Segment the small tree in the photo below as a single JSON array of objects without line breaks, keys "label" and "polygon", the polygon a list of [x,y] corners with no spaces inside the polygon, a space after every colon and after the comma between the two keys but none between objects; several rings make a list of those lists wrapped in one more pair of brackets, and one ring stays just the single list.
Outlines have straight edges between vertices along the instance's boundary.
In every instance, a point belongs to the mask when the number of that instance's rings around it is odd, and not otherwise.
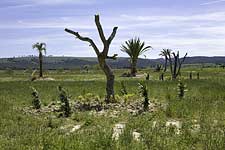
[{"label": "small tree", "polygon": [[145,42],[141,42],[139,38],[134,38],[132,39],[131,39],[125,42],[126,43],[121,46],[121,51],[126,53],[128,54],[130,58],[131,68],[131,74],[132,76],[136,76],[137,71],[136,67],[137,65],[138,57],[151,48],[153,47],[149,46],[145,46]]},{"label": "small tree", "polygon": [[46,55],[46,44],[44,43],[40,43],[38,42],[32,46],[34,48],[32,49],[37,49],[39,53],[39,77],[43,77],[43,50]]},{"label": "small tree", "polygon": [[142,83],[138,83],[139,92],[142,97],[144,97],[143,107],[144,111],[147,111],[149,107],[148,108],[149,104],[148,91],[148,90],[146,85]]},{"label": "small tree", "polygon": [[106,93],[107,93],[105,101],[108,103],[110,102],[111,98],[113,99],[111,100],[115,100],[114,93],[114,79],[115,77],[113,72],[110,66],[106,63],[106,59],[116,59],[117,54],[115,54],[112,56],[108,56],[109,48],[110,45],[116,34],[118,27],[114,27],[112,32],[108,39],[106,39],[101,25],[100,22],[99,15],[95,15],[95,23],[97,27],[100,38],[104,46],[102,52],[101,52],[92,39],[88,37],[84,37],[82,36],[77,32],[75,32],[69,29],[65,29],[65,31],[73,35],[77,38],[82,41],[88,42],[91,45],[95,52],[97,56],[100,67],[102,69],[106,76],[107,81],[106,86]]},{"label": "small tree", "polygon": [[178,91],[177,95],[179,98],[183,98],[185,93],[187,90],[186,89],[186,85],[182,82],[180,80],[177,86],[177,93]]},{"label": "small tree", "polygon": [[35,109],[40,109],[41,107],[41,103],[39,97],[38,91],[33,87],[31,87],[32,89],[32,98],[33,96],[32,104]]},{"label": "small tree", "polygon": [[63,111],[65,117],[69,117],[71,113],[71,110],[69,102],[69,97],[66,91],[60,86],[58,86],[59,96],[59,98],[61,102],[61,111]]},{"label": "small tree", "polygon": [[167,52],[167,56],[169,61],[170,68],[172,79],[175,80],[180,73],[181,68],[183,63],[184,63],[185,59],[186,59],[187,53],[185,55],[182,59],[179,57],[179,52],[178,50],[177,54],[174,52],[171,53],[171,50],[167,49],[166,52]]}]

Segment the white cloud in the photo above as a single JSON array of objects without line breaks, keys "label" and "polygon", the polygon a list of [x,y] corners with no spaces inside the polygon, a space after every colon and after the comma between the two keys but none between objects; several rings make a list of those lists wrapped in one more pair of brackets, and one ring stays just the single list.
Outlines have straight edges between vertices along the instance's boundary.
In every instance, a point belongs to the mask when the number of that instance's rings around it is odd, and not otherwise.
[{"label": "white cloud", "polygon": [[37,6],[48,5],[46,6],[59,5],[69,4],[82,5],[91,5],[97,3],[97,0],[19,0],[21,1],[16,1],[13,5],[9,5],[4,7],[1,7],[1,9],[15,9],[19,8],[20,9],[32,7]]},{"label": "white cloud", "polygon": [[32,0],[32,2],[36,4],[47,5],[51,5],[66,4],[89,4],[87,5],[92,4],[96,2],[96,0]]},{"label": "white cloud", "polygon": [[163,21],[167,22],[182,21],[225,21],[225,12],[223,11],[219,12],[207,13],[201,14],[197,14],[184,16],[180,15],[169,15],[151,16],[140,16],[128,15],[124,14],[120,16],[122,18],[128,21],[136,21],[140,22],[153,21]]},{"label": "white cloud", "polygon": [[211,1],[200,4],[202,5],[210,5],[218,3],[225,2],[225,0],[213,0],[215,1]]},{"label": "white cloud", "polygon": [[225,37],[225,23],[224,25],[218,26],[202,27],[198,27],[189,29],[189,31],[190,31],[196,34],[196,33],[210,37],[221,36],[221,37]]}]

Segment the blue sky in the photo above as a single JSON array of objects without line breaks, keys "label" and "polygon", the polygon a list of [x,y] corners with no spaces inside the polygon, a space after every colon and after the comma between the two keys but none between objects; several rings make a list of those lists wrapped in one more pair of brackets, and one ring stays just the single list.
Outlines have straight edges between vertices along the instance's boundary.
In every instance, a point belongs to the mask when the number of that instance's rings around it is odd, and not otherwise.
[{"label": "blue sky", "polygon": [[71,35],[64,32],[64,28],[70,28],[78,32],[83,35],[91,37],[101,49],[103,43],[100,42],[94,21],[94,14],[100,14],[100,19],[106,35],[110,34],[114,26],[118,26],[119,28],[116,36],[112,43],[110,50],[110,54],[118,54],[123,57],[128,56],[120,51],[120,45],[125,41],[136,36],[140,37],[147,45],[151,45],[154,49],[146,53],[147,58],[157,58],[161,49],[168,48],[176,50],[180,50],[183,55],[186,51],[191,56],[225,56],[225,0],[0,0],[0,35],[1,53],[0,57],[6,57],[32,55],[37,55],[36,51],[32,50],[32,44],[36,42],[43,42],[47,43],[47,55],[84,57],[96,55],[90,46],[86,43],[76,39]]}]

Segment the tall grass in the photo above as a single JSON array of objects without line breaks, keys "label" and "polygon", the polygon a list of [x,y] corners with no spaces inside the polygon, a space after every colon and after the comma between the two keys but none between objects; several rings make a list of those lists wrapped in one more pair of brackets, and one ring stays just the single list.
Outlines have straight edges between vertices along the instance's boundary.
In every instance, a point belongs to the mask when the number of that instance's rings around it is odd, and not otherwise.
[{"label": "tall grass", "polygon": [[[202,69],[191,69],[185,68],[182,74],[185,78],[182,80],[187,86],[189,90],[185,93],[185,97],[181,100],[177,98],[177,88],[178,81],[164,80],[166,81],[158,81],[158,74],[150,71],[150,75],[154,80],[145,81],[150,93],[150,99],[163,105],[158,110],[152,113],[146,113],[139,115],[132,115],[127,112],[121,112],[115,117],[100,115],[94,115],[87,112],[77,112],[71,115],[68,119],[52,117],[51,128],[49,126],[49,121],[48,116],[54,114],[45,114],[35,115],[24,113],[21,109],[31,106],[30,86],[35,87],[39,92],[43,106],[58,99],[58,92],[56,87],[60,85],[67,89],[71,96],[71,101],[78,101],[78,96],[87,93],[93,93],[103,99],[105,95],[103,91],[105,87],[104,76],[101,72],[95,71],[84,74],[77,71],[61,73],[49,72],[47,75],[57,80],[53,81],[38,81],[32,82],[28,81],[28,74],[25,74],[20,71],[14,71],[13,78],[9,78],[5,71],[0,73],[0,149],[7,150],[48,149],[59,150],[63,149],[94,150],[119,149],[117,150],[134,149],[142,150],[151,149],[163,149],[167,150],[182,149],[190,150],[193,149],[225,150],[225,144],[225,80],[224,71],[217,68]],[[121,81],[126,81],[127,92],[138,95],[137,83],[145,78],[123,78],[118,76],[125,70],[116,70],[115,92],[119,95],[121,88]],[[127,126],[117,142],[112,137],[113,125],[120,122],[124,122]],[[169,130],[165,125],[166,121],[171,119],[178,120],[182,122],[181,134],[176,134],[173,129]],[[74,125],[79,124],[83,124],[82,128],[73,133],[61,129],[61,127],[69,124]],[[141,133],[141,140],[137,141],[133,140],[132,133],[134,131]],[[195,79],[195,70],[200,72],[201,76],[200,80]],[[193,80],[188,80],[188,72],[193,71]],[[136,101],[142,103],[142,98],[137,96]],[[195,125],[199,125],[200,129],[194,129]],[[153,127],[154,121],[157,121],[156,125]],[[147,72],[145,70],[139,72]]]}]

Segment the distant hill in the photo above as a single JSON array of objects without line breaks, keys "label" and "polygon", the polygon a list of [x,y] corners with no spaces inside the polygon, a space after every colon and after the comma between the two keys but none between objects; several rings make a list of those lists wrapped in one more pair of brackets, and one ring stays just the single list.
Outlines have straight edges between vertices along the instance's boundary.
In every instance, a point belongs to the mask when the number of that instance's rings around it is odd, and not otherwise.
[{"label": "distant hill", "polygon": [[[44,68],[47,69],[75,69],[80,68],[86,65],[92,66],[97,64],[97,58],[91,57],[56,57],[50,56],[52,57],[44,57]],[[4,69],[8,68],[13,69],[19,69],[38,68],[38,57],[30,56],[29,57],[25,57],[5,58],[0,58],[0,69]],[[209,57],[198,56],[194,57],[187,57],[184,64],[225,64],[225,57]],[[137,64],[139,68],[153,67],[157,65],[158,64],[162,64],[164,63],[164,59],[160,58],[158,59],[139,59]],[[109,63],[112,68],[127,68],[130,66],[129,62],[129,58],[125,58],[121,57],[116,60],[108,60]]]}]

